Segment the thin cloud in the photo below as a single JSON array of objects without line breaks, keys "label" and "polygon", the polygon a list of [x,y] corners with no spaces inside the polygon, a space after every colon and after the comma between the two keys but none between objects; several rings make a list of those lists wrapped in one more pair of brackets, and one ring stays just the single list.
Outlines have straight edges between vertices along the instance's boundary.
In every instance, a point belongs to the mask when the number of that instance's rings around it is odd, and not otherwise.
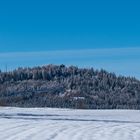
[{"label": "thin cloud", "polygon": [[97,69],[103,68],[109,71],[124,75],[131,76],[135,76],[140,79],[140,68],[139,64],[140,60],[140,49],[139,47],[131,48],[133,47],[129,48],[117,48],[97,49],[76,50],[72,50],[52,51],[30,52],[14,52],[0,53],[0,62],[1,68],[3,71],[6,64],[10,70],[20,66],[26,67],[28,66],[32,66],[43,65],[52,63],[53,64],[63,64],[61,63],[68,65],[76,65],[80,67],[90,67],[99,68]]}]

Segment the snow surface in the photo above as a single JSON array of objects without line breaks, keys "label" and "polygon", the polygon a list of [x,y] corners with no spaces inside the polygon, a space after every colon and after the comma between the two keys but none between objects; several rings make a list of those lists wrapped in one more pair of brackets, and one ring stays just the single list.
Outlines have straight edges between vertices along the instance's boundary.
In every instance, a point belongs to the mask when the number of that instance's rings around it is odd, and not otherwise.
[{"label": "snow surface", "polygon": [[18,108],[4,107],[0,107],[0,140],[140,140],[140,111],[132,110],[83,110],[63,109],[41,108]]}]

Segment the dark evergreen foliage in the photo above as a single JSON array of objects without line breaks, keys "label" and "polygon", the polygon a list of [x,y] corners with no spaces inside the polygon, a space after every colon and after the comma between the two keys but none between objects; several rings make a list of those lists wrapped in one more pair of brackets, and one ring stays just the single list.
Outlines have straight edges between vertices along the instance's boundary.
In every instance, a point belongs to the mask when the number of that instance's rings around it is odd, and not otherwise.
[{"label": "dark evergreen foliage", "polygon": [[16,70],[9,72],[0,72],[0,106],[33,107],[55,107],[74,108],[97,109],[140,109],[140,81],[134,78],[121,76],[117,77],[114,73],[109,73],[104,70],[94,70],[93,68],[89,69],[84,69],[73,66],[67,67],[64,65],[57,66],[55,65],[46,65],[48,66],[29,68],[19,68]]}]

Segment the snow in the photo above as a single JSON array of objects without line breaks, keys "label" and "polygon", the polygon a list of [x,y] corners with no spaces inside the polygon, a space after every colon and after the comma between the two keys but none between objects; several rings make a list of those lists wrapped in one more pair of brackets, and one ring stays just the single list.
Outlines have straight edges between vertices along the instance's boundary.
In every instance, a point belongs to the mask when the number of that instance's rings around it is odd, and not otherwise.
[{"label": "snow", "polygon": [[136,110],[83,110],[63,109],[41,108],[18,108],[4,107],[0,107],[0,140],[140,140],[140,111]]}]

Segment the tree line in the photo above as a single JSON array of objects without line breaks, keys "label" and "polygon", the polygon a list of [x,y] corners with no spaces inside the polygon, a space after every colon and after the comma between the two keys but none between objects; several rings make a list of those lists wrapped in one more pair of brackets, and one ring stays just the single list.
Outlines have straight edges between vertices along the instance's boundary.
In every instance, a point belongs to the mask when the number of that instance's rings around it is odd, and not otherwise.
[{"label": "tree line", "polygon": [[73,108],[96,109],[140,109],[140,81],[133,77],[116,76],[114,73],[110,73],[102,69],[98,70],[91,68],[79,68],[75,66],[71,66],[67,67],[64,65],[46,65],[46,66],[30,68],[19,68],[15,70],[8,72],[0,72],[0,106],[4,106],[27,107],[50,107]]}]

